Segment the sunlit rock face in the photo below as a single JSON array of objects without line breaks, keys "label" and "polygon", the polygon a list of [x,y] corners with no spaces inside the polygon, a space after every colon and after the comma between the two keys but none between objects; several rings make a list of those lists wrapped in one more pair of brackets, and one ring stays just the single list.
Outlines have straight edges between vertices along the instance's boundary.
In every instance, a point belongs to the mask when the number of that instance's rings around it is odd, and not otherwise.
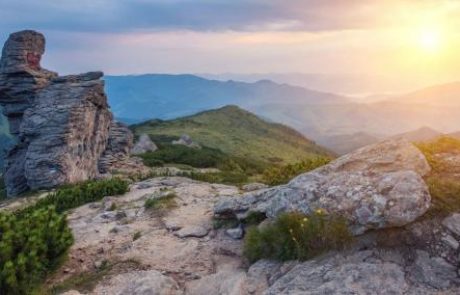
[{"label": "sunlit rock face", "polygon": [[225,199],[216,204],[214,211],[217,215],[235,215],[240,218],[244,218],[249,212],[262,212],[268,217],[275,217],[281,213],[295,211],[309,214],[321,208],[329,213],[340,214],[348,220],[350,228],[354,234],[361,234],[367,230],[398,226],[402,226],[413,221],[428,210],[431,200],[427,187],[422,177],[430,171],[430,167],[422,153],[412,144],[403,140],[391,140],[385,142],[365,147],[342,157],[318,169],[298,176],[288,184],[245,194],[239,198],[231,198]]},{"label": "sunlit rock face", "polygon": [[[4,175],[5,182],[9,196],[17,195],[25,191],[52,187],[66,183],[71,183],[99,177],[98,163],[107,148],[124,151],[127,156],[132,143],[132,134],[126,135],[127,141],[110,140],[110,134],[120,135],[116,132],[110,132],[114,124],[104,91],[104,83],[101,79],[103,72],[92,72],[78,75],[60,76],[41,67],[40,61],[45,49],[45,37],[36,31],[22,31],[10,35],[4,46],[0,63],[0,103],[3,107],[3,112],[9,121],[11,134],[16,138],[17,143],[7,154]],[[127,147],[116,148],[112,146],[114,142]],[[128,128],[123,131],[129,133]]]}]

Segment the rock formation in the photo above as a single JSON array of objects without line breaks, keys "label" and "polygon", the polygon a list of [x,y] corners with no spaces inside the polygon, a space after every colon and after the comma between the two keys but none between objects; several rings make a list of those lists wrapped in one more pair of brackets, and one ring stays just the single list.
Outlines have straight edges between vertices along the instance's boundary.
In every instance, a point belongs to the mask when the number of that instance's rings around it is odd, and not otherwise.
[{"label": "rock formation", "polygon": [[[11,134],[16,138],[17,144],[7,152],[4,175],[8,196],[17,195],[25,191],[52,187],[66,183],[78,182],[98,177],[101,158],[122,154],[127,155],[131,146],[132,136],[127,128],[123,128],[113,121],[104,90],[104,83],[101,79],[103,72],[92,72],[78,75],[60,76],[41,67],[40,61],[45,49],[45,37],[36,31],[21,31],[10,35],[4,46],[0,63],[0,103],[9,122]],[[102,159],[104,170],[107,170],[107,160]]]},{"label": "rock formation", "polygon": [[241,218],[245,218],[249,212],[260,212],[272,218],[283,212],[296,211],[309,214],[318,209],[322,209],[329,213],[341,214],[349,220],[350,229],[356,234],[360,234],[369,229],[375,229],[405,225],[425,213],[429,207],[431,199],[426,185],[422,177],[430,171],[430,167],[422,153],[410,143],[402,140],[393,140],[362,148],[353,153],[346,155],[327,165],[308,173],[303,174],[292,180],[289,184],[248,193],[240,197],[234,197],[225,199],[216,204],[214,211],[217,215],[231,215]]},{"label": "rock formation", "polygon": [[202,147],[197,143],[195,143],[189,135],[185,134],[183,134],[178,140],[174,140],[173,139],[172,144],[177,145],[183,145],[192,148],[200,149]]},{"label": "rock formation", "polygon": [[155,143],[151,141],[150,137],[146,134],[142,134],[139,138],[139,139],[131,150],[132,155],[142,154],[148,152],[153,152],[157,150],[158,148],[155,144]]}]

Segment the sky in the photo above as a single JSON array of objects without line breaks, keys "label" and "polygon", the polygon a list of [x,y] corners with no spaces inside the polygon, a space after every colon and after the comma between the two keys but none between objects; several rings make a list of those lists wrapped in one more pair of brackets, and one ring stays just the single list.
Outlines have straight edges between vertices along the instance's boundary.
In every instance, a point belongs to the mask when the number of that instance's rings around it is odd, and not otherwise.
[{"label": "sky", "polygon": [[315,73],[331,75],[375,76],[375,83],[387,83],[387,91],[391,84],[387,79],[416,87],[450,81],[460,80],[460,17],[460,1],[436,0],[248,0],[52,0],[0,0],[0,42],[3,43],[11,32],[26,29],[38,30],[45,34],[47,39],[47,50],[42,64],[46,67],[64,74],[97,70],[102,70],[107,74],[172,73]]}]

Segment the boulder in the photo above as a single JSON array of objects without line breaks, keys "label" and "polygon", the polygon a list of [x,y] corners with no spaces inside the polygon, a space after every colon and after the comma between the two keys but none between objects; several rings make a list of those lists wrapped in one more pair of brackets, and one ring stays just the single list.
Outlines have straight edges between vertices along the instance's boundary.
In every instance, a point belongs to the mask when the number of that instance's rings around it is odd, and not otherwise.
[{"label": "boulder", "polygon": [[183,145],[191,148],[195,148],[200,149],[201,147],[199,144],[195,143],[189,135],[185,134],[183,134],[178,140],[174,140],[173,139],[172,144],[177,145]]},{"label": "boulder", "polygon": [[8,196],[14,196],[26,191],[53,187],[67,183],[77,182],[100,177],[100,166],[106,169],[111,162],[106,159],[101,161],[106,165],[99,165],[101,157],[126,157],[132,144],[132,135],[129,130],[114,122],[104,91],[103,72],[91,72],[78,75],[60,76],[41,67],[40,61],[45,49],[45,37],[40,33],[28,30],[11,34],[5,44],[0,61],[0,105],[9,122],[10,132],[15,139],[16,144],[6,153],[4,178]]},{"label": "boulder", "polygon": [[150,137],[146,134],[142,134],[139,138],[139,139],[134,146],[131,151],[131,154],[135,155],[142,154],[148,152],[153,152],[157,150],[158,148],[155,144],[155,143],[151,141]]},{"label": "boulder", "polygon": [[351,256],[338,255],[321,258],[302,263],[296,266],[275,281],[263,294],[269,295],[288,294],[380,294],[405,294],[411,288],[406,280],[403,266],[393,262],[371,257],[370,251],[365,251],[352,254]]},{"label": "boulder", "polygon": [[398,226],[402,226],[413,221],[426,212],[430,205],[431,199],[426,185],[422,177],[430,171],[430,167],[422,153],[412,144],[403,140],[392,140],[362,148],[313,171],[300,175],[287,184],[244,194],[239,197],[227,197],[220,200],[214,207],[214,213],[218,216],[225,216],[232,215],[242,219],[252,212],[264,213],[268,218],[273,218],[281,213],[294,211],[310,214],[316,210],[321,209],[327,212],[344,216],[348,221],[351,231],[356,235],[361,234],[367,230]]}]

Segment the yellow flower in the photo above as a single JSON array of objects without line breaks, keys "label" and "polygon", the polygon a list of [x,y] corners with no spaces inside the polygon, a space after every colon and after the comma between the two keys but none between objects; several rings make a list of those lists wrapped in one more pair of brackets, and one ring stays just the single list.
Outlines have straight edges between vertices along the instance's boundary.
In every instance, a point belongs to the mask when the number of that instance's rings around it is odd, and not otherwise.
[{"label": "yellow flower", "polygon": [[321,209],[318,209],[317,208],[316,213],[320,215],[324,213],[325,212]]},{"label": "yellow flower", "polygon": [[303,221],[306,222],[308,221],[308,218],[304,217],[306,218],[303,218]]}]

